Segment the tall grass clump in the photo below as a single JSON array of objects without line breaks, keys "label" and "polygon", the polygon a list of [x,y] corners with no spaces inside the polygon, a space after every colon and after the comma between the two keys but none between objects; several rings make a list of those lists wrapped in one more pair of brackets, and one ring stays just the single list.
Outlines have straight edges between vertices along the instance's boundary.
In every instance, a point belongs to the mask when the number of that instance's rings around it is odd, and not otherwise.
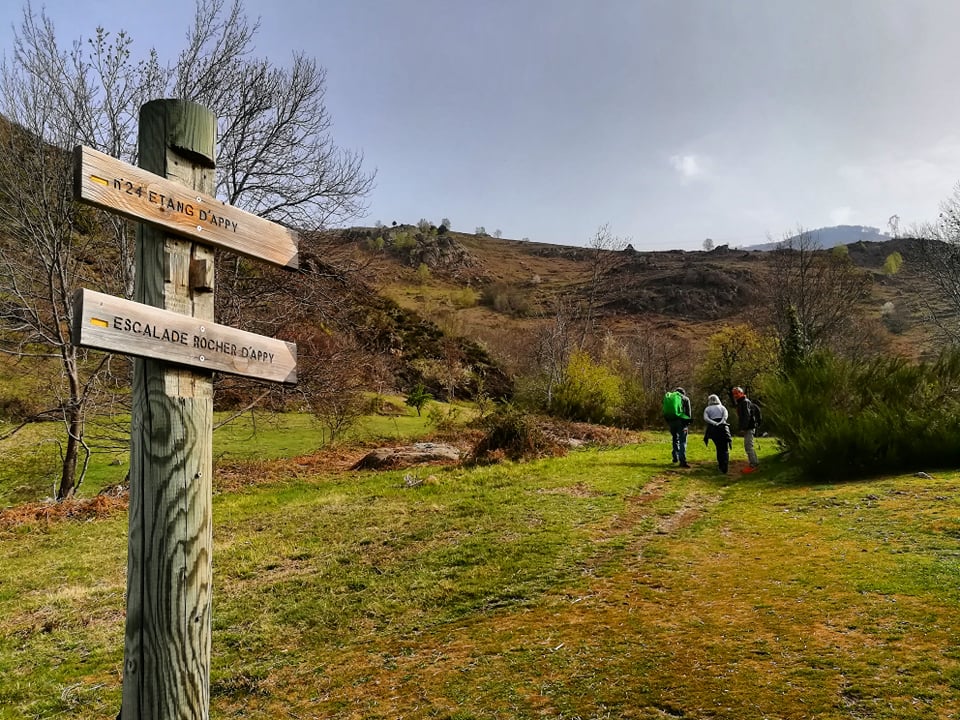
[{"label": "tall grass clump", "polygon": [[934,363],[915,363],[899,358],[878,358],[867,361],[844,359],[828,354],[818,354],[768,384],[766,395],[767,413],[775,419],[781,443],[805,474],[821,478],[852,477],[960,465],[960,351],[953,349],[944,352]]}]

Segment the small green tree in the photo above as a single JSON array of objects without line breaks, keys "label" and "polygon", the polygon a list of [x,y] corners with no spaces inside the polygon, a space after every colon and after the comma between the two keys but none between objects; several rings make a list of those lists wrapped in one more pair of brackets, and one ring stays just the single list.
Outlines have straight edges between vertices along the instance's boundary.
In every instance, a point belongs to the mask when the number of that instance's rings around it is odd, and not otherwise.
[{"label": "small green tree", "polygon": [[427,391],[423,383],[418,383],[409,393],[405,401],[407,405],[415,408],[419,417],[421,415],[422,408],[430,401],[433,400],[433,395]]},{"label": "small green tree", "polygon": [[572,420],[599,423],[610,423],[620,414],[623,403],[623,391],[621,378],[607,366],[597,362],[586,351],[575,351],[568,361],[564,377],[555,390],[552,409],[557,415]]},{"label": "small green tree", "polygon": [[760,333],[749,324],[728,325],[712,335],[709,339],[706,353],[696,372],[698,385],[707,392],[721,393],[735,386],[753,387],[757,386],[761,377],[774,370],[777,365],[777,348],[775,339]]},{"label": "small green tree", "polygon": [[896,251],[887,256],[883,266],[883,271],[885,275],[891,276],[897,274],[903,266],[903,258],[901,254]]},{"label": "small green tree", "polygon": [[399,231],[392,235],[392,243],[395,250],[402,252],[408,251],[416,247],[417,243],[415,235],[413,233],[405,231]]},{"label": "small green tree", "polygon": [[791,305],[788,309],[789,332],[781,342],[780,355],[781,371],[788,375],[804,364],[810,353],[810,344],[795,308]]}]

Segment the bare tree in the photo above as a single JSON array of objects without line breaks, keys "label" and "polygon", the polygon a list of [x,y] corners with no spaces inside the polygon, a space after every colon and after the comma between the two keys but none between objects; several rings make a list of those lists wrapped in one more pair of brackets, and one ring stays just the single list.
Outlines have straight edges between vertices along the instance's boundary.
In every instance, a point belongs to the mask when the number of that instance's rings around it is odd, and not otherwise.
[{"label": "bare tree", "polygon": [[[30,353],[59,360],[64,380],[59,411],[68,429],[58,499],[72,495],[83,476],[76,476],[76,462],[83,444],[83,421],[93,390],[102,384],[108,359],[91,360],[70,342],[69,329],[74,315],[73,292],[83,285],[130,297],[133,290],[133,236],[131,223],[71,204],[71,165],[66,151],[81,143],[128,162],[135,163],[138,110],[147,100],[170,94],[207,105],[221,118],[218,193],[230,203],[298,228],[318,228],[361,212],[374,176],[362,172],[362,155],[341,151],[332,143],[330,118],[324,103],[325,71],[312,60],[296,54],[289,69],[252,57],[257,26],[247,21],[241,0],[198,0],[193,25],[186,34],[186,48],[173,66],[163,66],[152,49],[136,60],[131,37],[122,32],[114,36],[99,27],[92,39],[61,46],[49,18],[26,3],[11,55],[0,67],[2,113],[15,124],[4,135],[4,156],[0,163],[0,218],[6,221],[7,239],[0,242],[0,351],[20,356]],[[229,258],[232,268],[220,292],[241,291],[248,270],[240,259]],[[234,299],[235,316],[249,316],[250,296]],[[270,315],[278,325],[279,306],[272,306]],[[261,294],[256,308],[266,308]]]},{"label": "bare tree", "polygon": [[368,366],[369,355],[363,352],[348,334],[311,331],[298,340],[298,371],[304,379],[296,389],[304,404],[327,429],[329,442],[333,443],[340,439],[357,421],[365,411],[363,391],[367,387],[372,368]]},{"label": "bare tree", "polygon": [[57,405],[41,415],[54,415],[64,423],[66,438],[62,452],[61,475],[54,491],[58,500],[70,496],[82,482],[90,453],[83,436],[89,402],[107,382],[108,356],[91,357],[73,344],[70,333],[74,317],[74,292],[86,283],[120,294],[133,283],[124,258],[133,251],[126,223],[106,223],[104,214],[77,207],[72,201],[72,163],[69,148],[81,142],[122,156],[130,147],[131,115],[124,112],[124,100],[142,98],[135,89],[149,88],[157,70],[152,58],[140,63],[130,62],[128,37],[122,34],[113,39],[100,28],[89,44],[76,43],[68,50],[58,50],[50,20],[33,15],[28,5],[14,45],[13,59],[2,64],[2,109],[10,124],[5,125],[0,163],[0,213],[6,233],[0,244],[0,352],[20,358],[30,356],[59,363],[62,382],[53,389]]},{"label": "bare tree", "polygon": [[619,251],[623,250],[626,245],[626,241],[613,235],[609,224],[603,224],[596,232],[589,242],[589,276],[586,282],[587,291],[583,316],[583,323],[579,343],[580,350],[585,347],[588,339],[595,331],[594,324],[598,300],[603,288],[603,282],[611,271],[620,263]]},{"label": "bare tree", "polygon": [[917,252],[908,262],[910,272],[922,276],[925,282],[915,284],[918,289],[915,300],[923,314],[934,327],[942,340],[951,344],[960,344],[960,184],[957,184],[950,197],[941,202],[939,216],[935,222],[923,224],[910,230],[908,234],[917,238]]},{"label": "bare tree", "polygon": [[645,424],[653,425],[662,422],[661,403],[664,391],[681,385],[690,390],[693,373],[693,351],[692,342],[687,338],[673,336],[650,328],[626,338],[626,352],[633,362],[635,375],[646,399],[646,407],[631,411],[634,416],[642,419]]},{"label": "bare tree", "polygon": [[774,282],[771,296],[772,314],[777,335],[782,345],[788,338],[800,333],[803,346],[810,349],[825,348],[848,352],[863,345],[854,341],[861,336],[863,303],[868,297],[871,278],[857,268],[846,253],[824,251],[815,235],[800,229],[797,234],[782,241],[773,252]]},{"label": "bare tree", "polygon": [[546,408],[550,408],[553,403],[555,389],[563,379],[570,356],[575,346],[575,329],[579,318],[577,316],[578,310],[569,306],[561,297],[555,301],[553,316],[542,325],[535,338],[535,356],[538,368],[544,379],[544,402]]}]

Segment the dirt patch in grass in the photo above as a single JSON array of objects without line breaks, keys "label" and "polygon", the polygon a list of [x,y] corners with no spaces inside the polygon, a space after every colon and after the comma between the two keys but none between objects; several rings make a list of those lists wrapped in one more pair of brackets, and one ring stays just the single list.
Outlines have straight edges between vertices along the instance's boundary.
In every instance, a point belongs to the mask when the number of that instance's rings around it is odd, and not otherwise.
[{"label": "dirt patch in grass", "polygon": [[72,499],[60,502],[29,503],[0,511],[0,530],[8,529],[24,525],[43,525],[68,520],[86,520],[103,518],[125,509],[127,505],[127,495],[99,495],[88,499]]},{"label": "dirt patch in grass", "polygon": [[585,483],[579,482],[571,486],[551,488],[542,488],[537,490],[537,494],[550,495],[562,495],[570,497],[583,498],[596,497],[600,495],[598,491],[588,486]]}]

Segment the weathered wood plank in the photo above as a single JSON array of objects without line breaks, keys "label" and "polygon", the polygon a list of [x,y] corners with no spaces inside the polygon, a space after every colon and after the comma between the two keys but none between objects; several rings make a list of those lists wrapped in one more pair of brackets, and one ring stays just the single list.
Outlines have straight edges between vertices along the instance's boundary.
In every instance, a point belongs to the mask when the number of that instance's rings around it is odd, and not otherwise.
[{"label": "weathered wood plank", "polygon": [[245,256],[292,268],[298,267],[298,238],[295,232],[278,224],[226,204],[212,196],[129,164],[87,147],[77,146],[74,151],[74,196],[78,201],[117,213],[134,220],[142,221],[197,241],[232,251]]},{"label": "weathered wood plank", "polygon": [[77,292],[77,324],[74,328],[74,340],[81,346],[170,362],[202,369],[291,384],[296,384],[296,345],[283,341],[165,310],[84,289]]}]

